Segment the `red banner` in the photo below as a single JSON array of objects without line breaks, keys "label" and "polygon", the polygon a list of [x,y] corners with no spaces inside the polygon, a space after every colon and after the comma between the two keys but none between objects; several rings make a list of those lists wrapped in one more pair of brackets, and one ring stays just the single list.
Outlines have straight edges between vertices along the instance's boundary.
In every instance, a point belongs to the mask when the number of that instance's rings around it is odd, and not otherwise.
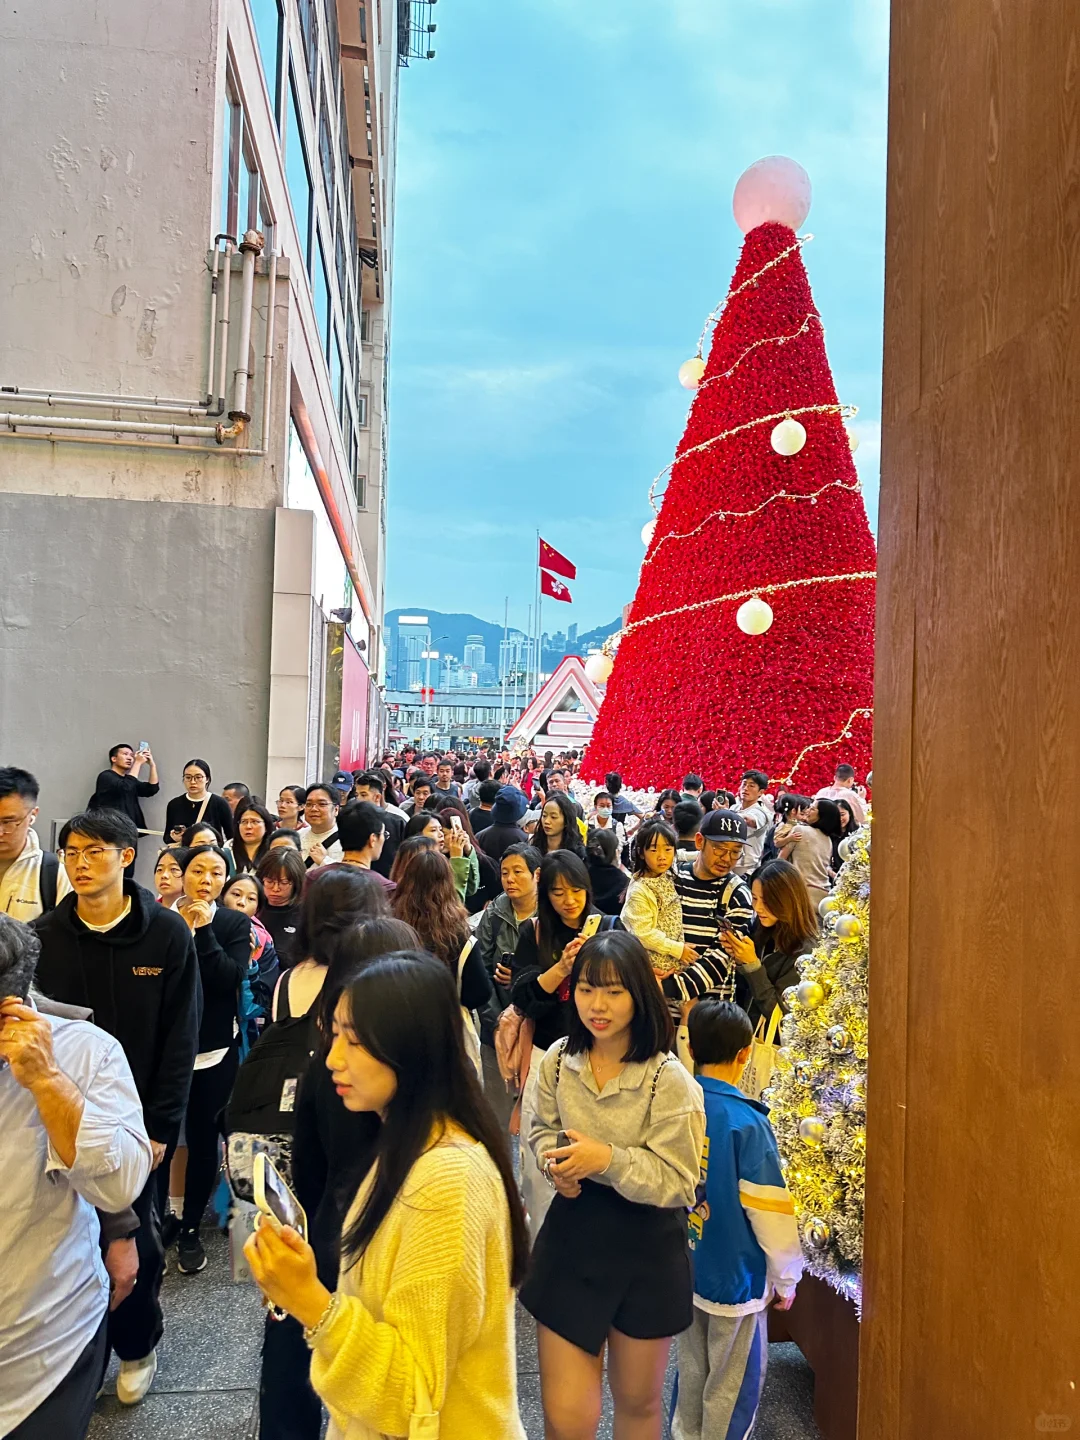
[{"label": "red banner", "polygon": [[[576,566],[541,538],[539,544],[539,558],[538,563],[540,568],[572,580],[576,578]],[[560,595],[555,598],[568,598]],[[546,589],[543,593],[550,594]]]},{"label": "red banner", "polygon": [[541,594],[566,603],[572,603],[572,596],[567,586],[559,579],[549,574],[545,571],[541,571]]},{"label": "red banner", "polygon": [[346,633],[343,643],[340,755],[341,769],[350,770],[364,767],[367,762],[367,747],[369,670],[352,641]]}]

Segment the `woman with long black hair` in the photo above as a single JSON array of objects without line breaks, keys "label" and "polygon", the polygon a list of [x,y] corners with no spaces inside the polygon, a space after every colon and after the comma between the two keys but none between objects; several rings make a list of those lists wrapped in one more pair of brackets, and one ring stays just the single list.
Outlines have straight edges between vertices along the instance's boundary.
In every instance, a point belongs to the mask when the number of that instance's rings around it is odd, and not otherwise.
[{"label": "woman with long black hair", "polygon": [[671,1338],[691,1325],[693,1314],[693,1285],[689,1260],[686,1209],[694,1203],[705,1132],[702,1089],[673,1054],[674,1029],[643,946],[631,933],[614,932],[586,940],[576,955],[569,981],[573,1008],[569,1036],[547,1052],[540,1071],[536,1109],[525,1139],[557,1192],[538,1237],[521,1304],[536,1318],[546,1436],[558,1438],[595,1436],[601,1413],[605,1348],[617,1436],[659,1440],[663,1421],[662,1391]]},{"label": "woman with long black hair", "polygon": [[[387,915],[358,920],[338,936],[317,1005],[318,1043],[311,1062],[298,1087],[290,1160],[292,1187],[306,1213],[320,1281],[331,1290],[337,1284],[343,1221],[348,1204],[370,1165],[379,1128],[375,1113],[346,1110],[324,1063],[333,1041],[333,1015],[342,991],[371,960],[395,951],[420,949],[419,936],[407,925]],[[265,1322],[259,1395],[259,1440],[320,1440],[323,1417],[321,1402],[309,1383],[310,1358],[301,1327],[291,1315],[280,1321],[270,1314]]]},{"label": "woman with long black hair", "polygon": [[786,1014],[787,1008],[782,999],[783,992],[801,981],[797,961],[810,953],[819,933],[817,918],[806,882],[795,866],[779,859],[764,866],[753,880],[752,889],[755,918],[750,937],[730,930],[721,934],[721,945],[736,964],[736,999],[756,1027],[761,1019],[769,1019],[778,1005]]},{"label": "woman with long black hair", "polygon": [[833,846],[842,837],[841,812],[835,802],[823,798],[813,800],[805,811],[803,818],[779,843],[780,858],[791,862],[800,873],[807,884],[815,910],[829,892],[832,882]]},{"label": "woman with long black hair", "polygon": [[[521,1098],[521,1134],[527,1135],[535,1104],[538,1069],[549,1047],[568,1035],[572,1013],[569,978],[575,957],[583,942],[582,931],[612,927],[613,917],[603,915],[594,903],[590,877],[584,862],[573,853],[560,849],[542,859],[539,873],[536,920],[521,926],[511,969],[511,1002],[532,1028],[531,1046]],[[521,1184],[532,1235],[537,1235],[552,1195],[527,1145],[521,1147]]]},{"label": "woman with long black hair", "polygon": [[532,842],[543,856],[563,849],[584,861],[586,852],[577,821],[577,815],[569,796],[562,792],[553,790],[548,795]]},{"label": "woman with long black hair", "polygon": [[263,805],[252,799],[239,802],[234,818],[232,837],[227,848],[232,852],[236,873],[242,873],[256,870],[260,862],[268,852],[278,822]]},{"label": "woman with long black hair", "polygon": [[523,1440],[515,1384],[514,1289],[525,1273],[528,1244],[508,1146],[467,1059],[457,989],[447,967],[428,955],[402,951],[367,964],[339,997],[334,1016],[334,1038],[326,1063],[346,1109],[378,1115],[380,1123],[372,1160],[350,1204],[343,1235],[341,1273],[333,1292],[319,1280],[314,1250],[292,1230],[261,1226],[244,1248],[265,1297],[299,1319],[312,1352],[311,1381],[332,1414],[329,1437],[421,1434],[422,1417],[447,1440],[476,1435]]}]

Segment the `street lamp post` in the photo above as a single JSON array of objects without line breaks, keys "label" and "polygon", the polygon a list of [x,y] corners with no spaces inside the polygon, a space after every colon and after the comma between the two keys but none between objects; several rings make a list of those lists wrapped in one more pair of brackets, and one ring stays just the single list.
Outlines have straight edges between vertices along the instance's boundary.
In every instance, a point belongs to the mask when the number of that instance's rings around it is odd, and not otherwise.
[{"label": "street lamp post", "polygon": [[[425,662],[424,711],[424,730],[423,747],[426,751],[432,747],[432,741],[429,728],[429,708],[432,695],[432,690],[430,684],[430,661],[440,659],[440,651],[428,648],[421,652],[421,657]],[[446,634],[436,637],[436,642],[449,638]]]}]

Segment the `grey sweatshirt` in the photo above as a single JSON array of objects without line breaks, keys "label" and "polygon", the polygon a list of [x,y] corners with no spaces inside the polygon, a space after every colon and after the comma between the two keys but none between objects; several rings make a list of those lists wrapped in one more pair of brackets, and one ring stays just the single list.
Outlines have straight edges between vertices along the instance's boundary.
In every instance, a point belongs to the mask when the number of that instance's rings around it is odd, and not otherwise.
[{"label": "grey sweatshirt", "polygon": [[[541,1168],[547,1151],[557,1148],[559,1132],[573,1130],[613,1147],[612,1159],[604,1172],[590,1178],[610,1186],[629,1201],[665,1208],[691,1207],[695,1202],[705,1131],[703,1090],[675,1056],[658,1055],[643,1063],[630,1063],[599,1092],[586,1054],[563,1055],[565,1040],[552,1045],[541,1064],[535,1111],[527,1139]],[[559,1073],[557,1096],[555,1082],[557,1068]]]}]

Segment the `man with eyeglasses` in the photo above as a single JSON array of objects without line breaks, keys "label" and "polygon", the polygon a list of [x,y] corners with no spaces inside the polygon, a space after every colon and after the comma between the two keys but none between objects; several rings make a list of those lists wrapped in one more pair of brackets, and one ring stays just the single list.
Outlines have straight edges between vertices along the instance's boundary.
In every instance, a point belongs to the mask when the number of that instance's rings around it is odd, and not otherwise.
[{"label": "man with eyeglasses", "polygon": [[0,767],[0,912],[26,922],[51,909],[71,888],[66,875],[56,856],[44,853],[33,827],[38,815],[39,784],[36,778],[27,771],[13,767]]},{"label": "man with eyeglasses", "polygon": [[701,955],[711,951],[724,976],[721,991],[734,990],[734,969],[724,955],[720,944],[721,933],[730,930],[749,935],[754,913],[751,891],[737,872],[748,833],[746,823],[738,813],[727,810],[719,810],[708,813],[694,838],[697,853],[692,864],[680,865],[673,875],[682,910],[684,939]]},{"label": "man with eyeglasses", "polygon": [[[94,1023],[115,1037],[123,1048],[141,1100],[155,1171],[176,1142],[187,1103],[197,1046],[202,996],[194,941],[185,920],[123,874],[134,857],[138,831],[129,816],[103,808],[72,817],[60,834],[60,851],[73,893],[32,923],[42,945],[36,973],[36,986],[52,1000],[91,1009]],[[156,1369],[156,1348],[164,1329],[159,1293],[164,1266],[157,1200],[159,1177],[153,1173],[133,1205],[139,1224],[133,1236],[112,1240],[105,1254],[106,1269],[117,1283],[130,1284],[132,1265],[138,1261],[134,1288],[109,1315],[109,1341],[121,1360],[116,1395],[122,1404],[135,1404],[147,1393]]]},{"label": "man with eyeglasses", "polygon": [[309,828],[301,832],[301,845],[306,868],[312,868],[333,861],[340,861],[343,853],[336,827],[336,822],[341,800],[340,793],[333,785],[315,784],[306,791],[304,802],[304,815]]}]

